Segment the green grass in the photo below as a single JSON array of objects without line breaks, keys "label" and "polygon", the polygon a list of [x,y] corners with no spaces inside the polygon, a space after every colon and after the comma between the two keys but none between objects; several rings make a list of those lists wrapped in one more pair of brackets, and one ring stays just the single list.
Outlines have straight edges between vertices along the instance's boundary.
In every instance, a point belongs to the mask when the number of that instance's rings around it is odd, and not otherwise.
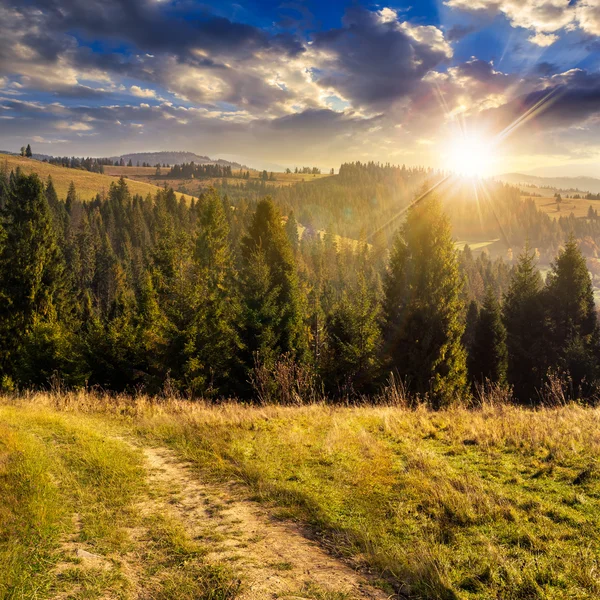
[{"label": "green grass", "polygon": [[[600,410],[571,406],[533,411],[509,406],[487,406],[479,410],[453,409],[438,412],[387,407],[333,408],[324,406],[251,408],[234,404],[214,407],[201,403],[116,399],[105,401],[81,395],[61,404],[68,414],[47,410],[41,418],[28,402],[15,408],[0,408],[2,456],[13,454],[12,462],[1,458],[3,496],[8,488],[5,471],[21,483],[0,513],[2,530],[12,532],[2,538],[1,558],[8,565],[6,548],[12,549],[12,563],[22,567],[18,574],[21,590],[48,589],[49,583],[38,566],[52,559],[52,545],[65,521],[65,509],[52,478],[68,471],[74,486],[84,490],[68,499],[84,516],[94,501],[85,491],[100,485],[89,465],[110,464],[119,477],[101,480],[114,490],[98,498],[109,519],[126,519],[129,499],[145,491],[138,480],[135,451],[127,457],[127,467],[111,452],[99,454],[94,438],[117,424],[149,443],[166,443],[192,462],[205,478],[228,481],[234,478],[246,483],[251,496],[268,504],[275,515],[307,523],[331,551],[367,565],[380,578],[382,587],[416,599],[590,599],[600,595]],[[181,525],[157,515],[147,520],[146,575],[156,585],[153,598],[234,598],[238,588],[227,569],[204,563],[204,547],[187,538]],[[96,547],[116,552],[127,542],[106,530],[101,523],[83,518],[84,531],[93,531]],[[297,595],[314,598],[342,598],[325,591],[308,588]],[[38,455],[40,443],[60,454],[62,467],[55,469],[53,454]],[[31,549],[32,534],[47,541]],[[63,446],[70,438],[76,441],[74,451]],[[56,436],[57,443],[48,446],[49,432]],[[18,502],[23,496],[31,499],[27,508]],[[50,404],[39,395],[33,402]],[[272,566],[283,572],[289,564]],[[86,430],[85,436],[67,432]]]},{"label": "green grass", "polygon": [[[33,405],[25,409],[12,406],[0,406],[0,562],[0,599],[51,598],[64,593],[69,598],[87,599],[107,597],[125,599],[143,597],[174,599],[227,600],[234,597],[235,588],[231,574],[221,566],[203,563],[204,551],[186,536],[182,526],[159,512],[141,513],[137,505],[148,495],[141,453],[119,439],[120,430],[106,420],[87,415],[62,413]],[[98,556],[98,562],[77,558],[76,547]],[[141,531],[142,545],[133,535]],[[129,558],[142,554],[143,560]]]},{"label": "green grass", "polygon": [[306,522],[321,534],[334,553],[361,558],[395,589],[416,598],[489,598],[534,599],[591,598],[600,597],[600,471],[596,467],[599,445],[600,411],[575,407],[530,411],[509,407],[487,408],[481,411],[451,410],[442,412],[410,411],[393,408],[233,408],[214,409],[194,407],[171,414],[167,410],[137,421],[141,434],[170,443],[208,475],[219,478],[238,477],[251,487],[256,498],[279,506],[279,514]]}]

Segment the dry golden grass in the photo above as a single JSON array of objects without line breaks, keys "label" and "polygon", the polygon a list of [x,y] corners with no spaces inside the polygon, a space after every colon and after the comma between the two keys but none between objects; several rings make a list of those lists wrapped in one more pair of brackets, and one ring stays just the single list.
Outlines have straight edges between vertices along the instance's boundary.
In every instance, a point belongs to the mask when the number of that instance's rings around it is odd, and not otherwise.
[{"label": "dry golden grass", "polygon": [[[600,200],[579,199],[563,198],[558,211],[556,200],[552,195],[544,197],[531,197],[538,209],[546,214],[553,219],[557,219],[561,217],[568,217],[571,213],[577,218],[583,218],[587,217],[588,211],[590,205],[596,210],[600,210]],[[541,191],[546,193],[546,190]]]},{"label": "dry golden grass", "polygon": [[[74,182],[78,194],[81,200],[92,200],[97,193],[108,192],[111,183],[118,181],[120,175],[99,174],[77,169],[72,169],[53,165],[32,159],[9,155],[0,154],[0,168],[6,168],[10,171],[19,167],[25,174],[36,173],[45,182],[48,176],[51,176],[59,198],[66,198],[70,182]],[[159,188],[154,184],[138,181],[132,178],[126,180],[131,193],[145,196],[149,193],[154,195]]]},{"label": "dry golden grass", "polygon": [[321,404],[297,407],[254,407],[231,403],[218,406],[174,399],[108,397],[80,393],[67,395],[34,395],[14,402],[24,415],[34,406],[61,413],[95,416],[100,423],[115,422],[151,444],[168,444],[183,457],[193,462],[205,478],[219,480],[238,479],[282,515],[310,525],[332,551],[367,565],[382,577],[382,586],[411,598],[444,599],[586,599],[600,596],[600,410],[573,405],[532,410],[501,404],[488,404],[478,409],[454,408],[436,412],[422,407],[412,410],[397,406],[361,407],[334,407]]},{"label": "dry golden grass", "polygon": [[[168,179],[155,176],[156,167],[148,167],[106,166],[104,170],[106,175],[118,178],[122,175],[133,180],[161,187],[166,184],[177,191],[184,188],[190,193],[196,196],[208,187],[220,185],[225,180],[230,185],[239,185],[247,181],[237,177],[227,178],[187,179]],[[266,181],[266,187],[274,187],[289,186],[303,181],[307,182],[331,176],[327,174],[314,175],[302,174],[290,174],[275,172],[276,181]],[[263,171],[250,170],[250,181],[259,181]],[[169,169],[161,166],[161,171],[163,175],[167,173]]]}]

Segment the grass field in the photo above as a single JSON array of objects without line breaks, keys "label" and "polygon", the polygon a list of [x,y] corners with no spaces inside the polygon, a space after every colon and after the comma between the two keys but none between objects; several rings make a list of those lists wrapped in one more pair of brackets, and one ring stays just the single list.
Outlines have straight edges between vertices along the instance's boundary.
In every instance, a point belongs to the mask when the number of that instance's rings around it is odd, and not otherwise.
[{"label": "grass field", "polygon": [[[71,180],[75,184],[77,192],[81,200],[90,200],[103,191],[108,192],[111,183],[118,181],[120,175],[99,174],[77,169],[72,169],[18,156],[0,154],[0,169],[5,168],[10,171],[20,167],[24,173],[37,173],[44,182],[51,176],[59,198],[65,199]],[[134,180],[133,178],[126,180],[131,194],[138,194],[145,197],[148,193],[155,194],[158,188],[155,184]]]},{"label": "grass field", "polygon": [[[600,597],[600,410],[575,406],[530,410],[499,404],[472,410],[457,408],[439,412],[398,407],[247,407],[235,404],[216,406],[172,400],[101,398],[83,394],[70,396],[39,395],[19,400],[4,399],[0,409],[0,537],[0,598],[288,598],[291,593],[264,595],[247,592],[267,568],[270,585],[286,580],[298,586],[292,596],[333,600],[379,597],[361,588],[326,587],[311,580],[320,569],[297,568],[301,550],[278,560],[248,561],[260,543],[249,537],[227,555],[211,547],[242,535],[249,513],[238,509],[229,529],[218,529],[219,535],[190,535],[195,525],[188,520],[200,501],[212,507],[203,517],[207,522],[241,502],[259,501],[270,518],[258,528],[263,536],[275,527],[294,549],[299,534],[284,524],[299,523],[340,563],[368,572],[370,582],[392,597],[431,599],[583,599]],[[153,453],[172,453],[174,463],[161,463],[162,471],[183,460],[186,485],[173,497],[149,481],[147,458]],[[67,537],[97,556],[95,566],[71,553]],[[238,494],[218,503],[213,496],[232,489]],[[167,507],[184,506],[174,517]],[[264,549],[277,544],[276,535]]]},{"label": "grass field", "polygon": [[[538,209],[554,219],[558,219],[562,216],[567,218],[571,213],[578,218],[583,218],[587,217],[589,207],[592,206],[594,210],[600,210],[600,200],[563,198],[559,210],[555,199],[552,195],[541,197],[533,197],[531,198],[535,203]],[[548,190],[535,190],[539,193],[540,191],[548,193]]]},{"label": "grass field", "polygon": [[[104,170],[106,175],[114,177],[124,176],[137,181],[162,187],[165,183],[177,191],[184,189],[194,195],[198,195],[202,190],[222,183],[223,178],[196,179],[168,179],[155,176],[156,167],[134,167],[106,166]],[[276,181],[266,181],[267,187],[276,187],[287,186],[304,181],[310,181],[331,176],[327,174],[320,175],[275,173]],[[250,181],[258,181],[261,175],[261,171],[250,170]],[[234,177],[225,179],[230,185],[236,185],[247,181]],[[164,167],[160,169],[164,175],[168,172],[168,168]]]}]

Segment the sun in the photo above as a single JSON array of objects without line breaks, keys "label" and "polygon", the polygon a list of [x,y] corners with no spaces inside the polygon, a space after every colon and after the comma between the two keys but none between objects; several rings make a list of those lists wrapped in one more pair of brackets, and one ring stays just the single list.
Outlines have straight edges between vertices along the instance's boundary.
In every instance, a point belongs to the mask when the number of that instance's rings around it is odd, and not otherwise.
[{"label": "sun", "polygon": [[494,161],[494,155],[493,142],[477,136],[471,135],[463,135],[450,141],[445,152],[445,168],[450,171],[462,176],[479,178],[490,175],[491,168]]}]

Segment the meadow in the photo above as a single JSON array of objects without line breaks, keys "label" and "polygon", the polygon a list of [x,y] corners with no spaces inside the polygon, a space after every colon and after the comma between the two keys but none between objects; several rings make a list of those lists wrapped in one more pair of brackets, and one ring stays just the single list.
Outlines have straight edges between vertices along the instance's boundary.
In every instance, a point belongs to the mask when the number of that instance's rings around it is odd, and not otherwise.
[{"label": "meadow", "polygon": [[[438,411],[396,403],[378,406],[250,406],[231,402],[218,405],[167,398],[105,396],[85,393],[39,394],[2,398],[0,411],[0,562],[0,598],[171,598],[208,599],[293,597],[335,600],[358,598],[471,599],[579,599],[600,597],[600,475],[597,458],[600,447],[600,409],[575,405],[529,409],[492,401],[471,409],[456,407]],[[265,558],[279,542],[283,559]],[[330,574],[319,579],[312,561]],[[272,531],[271,541],[261,548],[261,537]],[[294,551],[285,555],[286,541]]]},{"label": "meadow", "polygon": [[[249,180],[243,180],[237,177],[223,178],[213,178],[195,179],[156,177],[156,167],[118,166],[105,166],[104,170],[105,174],[116,178],[123,176],[133,181],[154,185],[171,187],[178,192],[184,189],[189,193],[196,196],[211,186],[220,186],[224,181],[229,185],[240,185]],[[307,182],[328,177],[330,174],[307,174],[278,172],[274,174],[276,180],[265,182],[266,188],[274,188],[290,186],[303,181]],[[250,181],[255,183],[261,181],[262,171],[249,169]],[[166,175],[170,169],[166,167],[161,167],[162,174]]]},{"label": "meadow", "polygon": [[[51,176],[58,196],[62,199],[66,198],[71,181],[75,184],[77,193],[81,201],[93,200],[98,193],[108,193],[111,183],[117,182],[122,174],[102,174],[90,172],[82,169],[75,169],[54,165],[33,159],[12,155],[0,154],[0,168],[9,172],[18,168],[25,174],[37,173],[44,183]],[[127,185],[132,195],[137,194],[145,197],[149,192],[153,197],[158,189],[157,184],[131,179],[127,179]],[[126,178],[127,173],[123,173]]]}]

